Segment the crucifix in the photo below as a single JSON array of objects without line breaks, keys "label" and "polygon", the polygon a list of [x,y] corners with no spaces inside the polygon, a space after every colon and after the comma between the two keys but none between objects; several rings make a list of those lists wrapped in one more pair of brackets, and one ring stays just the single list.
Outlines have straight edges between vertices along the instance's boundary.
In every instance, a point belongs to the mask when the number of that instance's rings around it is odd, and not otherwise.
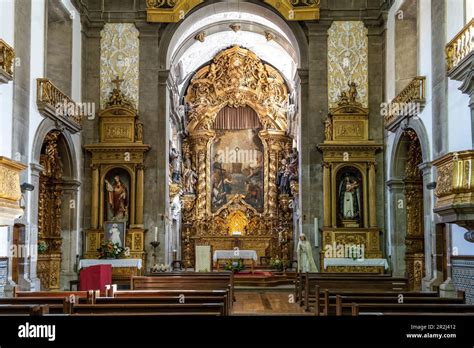
[{"label": "crucifix", "polygon": [[119,76],[115,76],[117,77],[113,80],[111,82],[116,85],[116,89],[120,90],[120,83],[124,81],[124,80],[119,78]]}]

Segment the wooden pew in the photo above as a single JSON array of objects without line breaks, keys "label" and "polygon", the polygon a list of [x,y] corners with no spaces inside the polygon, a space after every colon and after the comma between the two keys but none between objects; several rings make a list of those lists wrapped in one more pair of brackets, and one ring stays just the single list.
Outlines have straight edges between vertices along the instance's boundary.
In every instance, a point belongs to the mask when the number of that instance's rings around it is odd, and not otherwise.
[{"label": "wooden pew", "polygon": [[368,305],[380,306],[380,308],[384,308],[387,304],[390,309],[392,305],[396,306],[404,304],[424,306],[425,305],[463,305],[465,301],[461,298],[424,297],[420,296],[416,297],[404,296],[404,303],[398,303],[398,296],[345,296],[337,295],[336,297],[335,312],[337,316],[346,315],[351,315],[353,309],[351,305],[355,303],[359,305],[359,308]]},{"label": "wooden pew", "polygon": [[48,313],[55,314],[63,314],[69,312],[69,298],[53,297],[13,297],[11,298],[0,298],[0,305],[21,306],[21,305],[32,306],[36,306],[47,305],[49,309]]},{"label": "wooden pew", "polygon": [[[316,293],[320,300],[320,308],[316,307],[318,302],[314,302],[315,315],[321,315],[321,311],[323,315],[334,315],[336,311],[336,299],[337,295],[359,298],[370,297],[391,297],[393,300],[398,302],[398,296],[402,294],[404,298],[408,297],[413,298],[438,298],[440,293],[431,291],[427,292],[403,291],[399,292],[393,291],[338,291],[325,289],[322,293],[317,285],[316,287]],[[461,303],[465,302],[462,298]]]},{"label": "wooden pew", "polygon": [[[40,316],[44,315],[49,314],[50,308],[56,305],[48,305],[26,304],[0,304],[0,316]],[[62,305],[61,308],[62,310]]]},{"label": "wooden pew", "polygon": [[119,303],[128,304],[143,304],[147,303],[154,304],[158,304],[173,303],[177,304],[182,303],[191,303],[195,304],[200,303],[221,303],[224,307],[224,311],[223,315],[230,315],[231,309],[229,306],[229,290],[163,290],[141,291],[127,291],[115,292],[113,298],[109,297],[102,297],[96,298],[95,304]]},{"label": "wooden pew", "polygon": [[206,315],[219,316],[224,315],[224,304],[220,303],[189,303],[181,304],[177,303],[169,304],[150,304],[147,303],[143,304],[77,304],[72,307],[72,315],[121,315],[125,316],[142,315],[149,315],[153,316],[166,315]]},{"label": "wooden pew", "polygon": [[362,275],[358,274],[340,274],[338,275],[326,273],[309,273],[302,277],[305,283],[303,292],[300,298],[302,298],[304,307],[308,312],[309,308],[310,300],[315,301],[317,294],[310,293],[310,289],[315,289],[316,285],[323,289],[346,291],[350,290],[367,291],[408,291],[407,278],[392,277],[385,275],[372,275],[366,274]]},{"label": "wooden pew", "polygon": [[348,306],[352,316],[365,315],[439,315],[443,316],[448,315],[474,315],[474,305],[460,304],[422,304],[418,303],[402,304],[390,304],[368,303],[366,304],[356,303],[350,304],[343,304],[343,309],[344,307]]},{"label": "wooden pew", "polygon": [[233,290],[234,286],[232,272],[217,272],[199,273],[184,272],[180,273],[158,273],[152,276],[133,276],[131,279],[131,289],[134,290],[229,290],[228,303],[228,309],[232,308],[232,304],[235,299]]},{"label": "wooden pew", "polygon": [[314,280],[325,279],[339,278],[350,277],[391,277],[391,275],[389,274],[376,275],[368,273],[337,273],[333,272],[317,273],[306,273],[298,272],[295,277],[295,297],[297,301],[299,301],[300,305],[304,305],[304,296],[303,296],[306,287],[311,287]]}]

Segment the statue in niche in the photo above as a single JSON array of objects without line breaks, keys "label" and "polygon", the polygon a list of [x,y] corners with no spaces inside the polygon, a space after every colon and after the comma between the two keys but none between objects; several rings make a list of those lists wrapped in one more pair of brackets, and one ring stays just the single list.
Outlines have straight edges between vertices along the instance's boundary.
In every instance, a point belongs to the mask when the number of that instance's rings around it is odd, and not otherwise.
[{"label": "statue in niche", "polygon": [[108,194],[108,198],[107,202],[112,216],[109,216],[109,220],[114,221],[126,221],[128,218],[128,190],[126,185],[121,179],[120,175],[114,175],[113,179],[113,183],[110,183],[109,180],[105,179],[106,190]]},{"label": "statue in niche", "polygon": [[279,191],[280,194],[290,194],[291,192],[290,179],[291,174],[289,165],[287,162],[287,158],[286,160],[285,158],[281,160],[281,164],[278,172],[277,179],[277,184]]},{"label": "statue in niche", "polygon": [[298,152],[296,148],[293,148],[292,151],[289,156],[289,166],[290,178],[290,182],[297,181],[298,181],[298,173],[299,157]]},{"label": "statue in niche", "polygon": [[176,148],[172,147],[170,151],[169,158],[171,168],[171,175],[172,183],[174,183],[179,184],[181,180],[181,156],[179,152]]},{"label": "statue in niche", "polygon": [[192,166],[191,154],[188,152],[186,154],[185,152],[185,157],[183,163],[183,190],[184,194],[195,194],[195,188],[198,178],[198,176],[196,172]]},{"label": "statue in niche", "polygon": [[332,140],[333,136],[333,126],[330,117],[327,117],[324,122],[325,132],[325,140],[330,141]]},{"label": "statue in niche", "polygon": [[345,174],[342,179],[339,186],[339,198],[340,210],[343,220],[357,220],[360,215],[360,184],[357,178],[350,174]]}]

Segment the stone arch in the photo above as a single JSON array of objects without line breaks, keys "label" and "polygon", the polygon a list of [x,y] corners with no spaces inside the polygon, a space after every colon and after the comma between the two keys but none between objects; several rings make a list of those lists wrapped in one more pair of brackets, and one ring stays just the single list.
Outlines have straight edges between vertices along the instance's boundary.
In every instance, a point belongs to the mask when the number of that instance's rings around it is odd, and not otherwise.
[{"label": "stone arch", "polygon": [[[73,139],[70,133],[66,131],[61,131],[61,142],[63,146],[61,147],[62,153],[62,161],[64,162],[66,170],[64,174],[63,173],[65,179],[74,180],[79,180],[79,170],[77,160],[77,155]],[[55,130],[60,130],[52,120],[48,119],[44,119],[40,124],[36,132],[33,142],[31,158],[33,163],[39,164],[41,151],[43,142],[47,134]]]}]

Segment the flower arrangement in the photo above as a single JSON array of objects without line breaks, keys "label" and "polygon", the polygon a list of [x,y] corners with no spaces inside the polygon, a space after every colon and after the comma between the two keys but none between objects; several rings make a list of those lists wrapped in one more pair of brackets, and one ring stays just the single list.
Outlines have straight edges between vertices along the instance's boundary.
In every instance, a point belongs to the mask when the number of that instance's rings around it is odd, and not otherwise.
[{"label": "flower arrangement", "polygon": [[99,252],[99,259],[116,259],[126,257],[129,255],[129,248],[125,248],[121,247],[118,243],[113,244],[111,241],[107,241],[102,243],[99,249],[96,250]]},{"label": "flower arrangement", "polygon": [[228,260],[225,265],[223,269],[231,271],[235,273],[236,272],[242,271],[245,268],[242,259],[236,259],[232,260]]},{"label": "flower arrangement", "polygon": [[277,256],[276,258],[272,258],[270,262],[271,267],[279,271],[283,271],[284,267],[284,262],[280,259]]},{"label": "flower arrangement", "polygon": [[43,240],[42,240],[38,242],[38,252],[39,254],[43,254],[46,253],[46,252],[48,248],[48,244]]}]

